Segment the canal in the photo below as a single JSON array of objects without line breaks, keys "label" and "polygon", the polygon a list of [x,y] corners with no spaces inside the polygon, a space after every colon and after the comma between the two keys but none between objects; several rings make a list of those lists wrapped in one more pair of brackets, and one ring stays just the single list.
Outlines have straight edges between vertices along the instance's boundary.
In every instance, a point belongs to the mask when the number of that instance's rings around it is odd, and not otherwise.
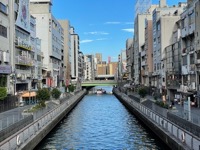
[{"label": "canal", "polygon": [[163,150],[165,146],[158,138],[147,129],[124,107],[114,95],[104,94],[106,95],[86,95],[80,103],[71,111],[69,115],[64,118],[59,124],[35,149],[38,150],[57,150],[80,149],[129,149],[138,150],[142,149],[149,150],[155,149],[156,150],[161,149]]}]

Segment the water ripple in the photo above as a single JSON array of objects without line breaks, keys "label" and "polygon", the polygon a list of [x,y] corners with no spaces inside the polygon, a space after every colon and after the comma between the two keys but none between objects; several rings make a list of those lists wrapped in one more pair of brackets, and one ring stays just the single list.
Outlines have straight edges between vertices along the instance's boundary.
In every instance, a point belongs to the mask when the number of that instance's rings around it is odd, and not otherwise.
[{"label": "water ripple", "polygon": [[44,139],[35,149],[44,150],[72,150],[76,149],[85,150],[101,149],[132,150],[144,150],[161,149],[163,143],[159,140],[140,124],[136,118],[112,95],[104,95],[100,96],[92,95],[87,95],[67,117]]}]

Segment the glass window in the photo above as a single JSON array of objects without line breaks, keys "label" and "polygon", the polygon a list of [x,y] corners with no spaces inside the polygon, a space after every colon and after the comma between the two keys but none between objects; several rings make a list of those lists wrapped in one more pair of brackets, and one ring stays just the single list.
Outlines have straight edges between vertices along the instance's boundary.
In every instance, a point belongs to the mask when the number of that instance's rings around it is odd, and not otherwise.
[{"label": "glass window", "polygon": [[4,6],[4,4],[0,2],[0,12],[4,12],[2,13],[7,14],[7,8],[5,4]]}]

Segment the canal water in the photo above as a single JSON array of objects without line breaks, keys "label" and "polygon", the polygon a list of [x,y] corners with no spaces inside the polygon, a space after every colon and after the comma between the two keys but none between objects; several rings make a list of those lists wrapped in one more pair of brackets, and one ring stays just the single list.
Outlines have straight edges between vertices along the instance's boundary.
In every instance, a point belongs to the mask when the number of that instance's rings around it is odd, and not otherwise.
[{"label": "canal water", "polygon": [[78,105],[71,111],[69,115],[64,118],[59,124],[35,149],[40,150],[74,150],[103,149],[109,149],[116,150],[114,149],[133,150],[155,150],[164,149],[165,145],[139,122],[119,101],[114,95],[104,94],[106,95],[86,95]]}]

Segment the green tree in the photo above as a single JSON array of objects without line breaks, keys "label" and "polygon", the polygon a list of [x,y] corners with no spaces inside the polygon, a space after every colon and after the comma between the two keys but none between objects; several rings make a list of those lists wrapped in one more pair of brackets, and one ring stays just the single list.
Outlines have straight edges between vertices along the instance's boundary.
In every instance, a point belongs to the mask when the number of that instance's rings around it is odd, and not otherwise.
[{"label": "green tree", "polygon": [[75,90],[75,86],[72,84],[68,86],[69,92],[73,92]]},{"label": "green tree", "polygon": [[7,91],[5,87],[0,87],[0,100],[4,100],[7,95]]},{"label": "green tree", "polygon": [[147,91],[146,88],[142,87],[141,87],[138,92],[139,95],[143,98],[147,95]]},{"label": "green tree", "polygon": [[60,97],[61,93],[57,88],[54,88],[51,92],[52,97],[56,99],[58,99]]},{"label": "green tree", "polygon": [[50,99],[50,93],[48,89],[46,88],[42,88],[44,89],[39,89],[37,92],[37,99],[38,99],[40,104],[43,105],[45,101]]}]

